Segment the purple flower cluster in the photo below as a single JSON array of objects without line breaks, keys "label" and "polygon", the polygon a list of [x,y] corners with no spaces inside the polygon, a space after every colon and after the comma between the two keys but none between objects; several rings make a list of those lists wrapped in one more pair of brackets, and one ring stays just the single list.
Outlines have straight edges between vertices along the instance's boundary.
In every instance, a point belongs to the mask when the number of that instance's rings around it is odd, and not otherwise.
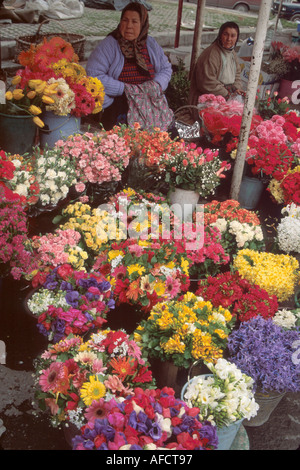
[{"label": "purple flower cluster", "polygon": [[73,450],[140,450],[160,448],[178,450],[201,450],[217,448],[218,440],[216,428],[211,423],[199,421],[199,408],[189,408],[186,403],[175,398],[170,389],[165,387],[165,389],[148,390],[134,389],[134,396],[129,396],[121,403],[113,399],[106,403],[106,412],[104,418],[91,420],[81,429],[81,435],[76,436],[73,440]]},{"label": "purple flower cluster", "polygon": [[300,339],[300,334],[299,330],[286,330],[274,323],[272,319],[264,319],[259,316],[241,324],[239,329],[232,332],[229,337],[228,342],[228,346],[230,357],[230,361],[236,364],[241,371],[254,379],[255,383],[255,388],[259,388],[263,391],[292,392],[298,392],[300,389],[300,362],[295,358],[296,346]]}]

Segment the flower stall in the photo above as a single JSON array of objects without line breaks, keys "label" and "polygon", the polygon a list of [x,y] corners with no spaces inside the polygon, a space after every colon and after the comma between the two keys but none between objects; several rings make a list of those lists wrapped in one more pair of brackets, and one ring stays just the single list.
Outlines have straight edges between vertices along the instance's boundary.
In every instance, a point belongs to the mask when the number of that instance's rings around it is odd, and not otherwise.
[{"label": "flower stall", "polygon": [[[295,344],[300,344],[299,190],[300,114],[289,108],[289,101],[274,95],[258,99],[252,121],[246,157],[245,176],[262,181],[266,202],[251,210],[240,200],[230,200],[222,181],[229,181],[240,130],[243,104],[237,100],[229,102],[210,95],[200,98],[199,109],[203,134],[199,142],[188,143],[156,128],[152,131],[124,125],[106,131],[102,129],[82,131],[77,127],[65,135],[59,134],[49,146],[41,141],[50,129],[46,115],[78,119],[101,110],[103,95],[102,84],[86,75],[71,47],[60,40],[45,41],[19,54],[22,67],[17,73],[0,114],[28,116],[41,130],[27,151],[15,151],[1,144],[0,157],[0,297],[7,312],[15,309],[9,320],[8,335],[11,341],[28,348],[34,380],[35,404],[55,429],[63,431],[68,447],[77,450],[166,450],[187,451],[223,449],[223,433],[234,429],[238,436],[261,424],[262,399],[267,394],[274,405],[274,394],[298,393],[300,367],[295,355]],[[177,190],[189,191],[188,198],[183,204],[173,198]],[[280,215],[269,226],[265,221],[270,209]],[[29,336],[23,325],[29,322],[33,330]],[[190,192],[197,193],[193,203]],[[18,329],[21,341],[15,341]]]}]

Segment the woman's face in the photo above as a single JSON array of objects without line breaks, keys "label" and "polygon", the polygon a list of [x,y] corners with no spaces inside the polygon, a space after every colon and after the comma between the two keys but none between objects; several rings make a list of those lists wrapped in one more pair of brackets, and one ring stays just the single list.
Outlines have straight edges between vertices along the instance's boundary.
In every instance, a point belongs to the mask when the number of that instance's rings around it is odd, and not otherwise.
[{"label": "woman's face", "polygon": [[237,42],[238,34],[237,30],[234,28],[225,28],[225,29],[221,35],[221,42],[223,47],[227,49],[230,49],[235,46],[236,42]]},{"label": "woman's face", "polygon": [[141,30],[141,22],[139,13],[135,11],[131,11],[129,10],[124,13],[122,20],[121,18],[120,27],[120,31],[123,38],[127,40],[132,41],[138,38],[139,35]]}]

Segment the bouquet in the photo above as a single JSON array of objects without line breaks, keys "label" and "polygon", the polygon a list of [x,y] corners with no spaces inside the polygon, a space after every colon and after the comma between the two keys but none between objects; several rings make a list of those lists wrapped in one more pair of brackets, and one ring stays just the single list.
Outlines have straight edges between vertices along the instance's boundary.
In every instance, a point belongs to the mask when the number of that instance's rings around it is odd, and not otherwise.
[{"label": "bouquet", "polygon": [[298,165],[294,168],[289,170],[284,174],[280,180],[272,179],[269,184],[268,189],[273,199],[279,204],[283,204],[286,206],[291,204],[300,205],[300,165]]},{"label": "bouquet", "polygon": [[276,295],[279,302],[287,300],[293,295],[297,281],[299,277],[299,264],[296,258],[288,255],[283,255],[264,252],[257,252],[247,249],[239,251],[233,263],[233,267],[238,271],[242,278],[247,279],[251,284],[256,284],[267,291],[269,295]]},{"label": "bouquet", "polygon": [[271,45],[272,49],[271,60],[269,66],[273,67],[274,71],[277,75],[278,78],[283,78],[287,80],[293,81],[298,79],[300,75],[300,47],[296,45],[292,45],[284,44],[280,42],[273,41]]},{"label": "bouquet", "polygon": [[53,269],[48,275],[42,287],[34,293],[27,303],[28,307],[33,314],[37,316],[38,322],[37,326],[40,333],[47,337],[49,341],[57,342],[71,334],[76,335],[80,335],[102,327],[107,322],[106,317],[109,311],[115,307],[110,283],[100,274],[95,272],[89,273],[74,270],[70,264],[65,264]]},{"label": "bouquet", "polygon": [[189,450],[209,450],[217,447],[218,441],[215,427],[207,422],[202,422],[199,418],[197,408],[191,408],[182,401],[175,398],[173,389],[165,387],[163,389],[147,390],[136,388],[133,395],[126,398],[122,401],[112,398],[106,405],[104,418],[90,421],[83,427],[80,434],[73,439],[73,450],[132,450],[136,451],[164,449],[180,451]]},{"label": "bouquet", "polygon": [[273,318],[273,321],[276,325],[281,327],[281,328],[290,330],[291,329],[296,329],[299,331],[298,329],[300,325],[300,309],[298,308],[291,310],[284,308],[282,308],[276,312]]},{"label": "bouquet", "polygon": [[24,206],[18,199],[9,199],[1,195],[1,186],[0,188],[0,273],[0,277],[11,275],[16,280],[20,280],[22,276],[25,276],[36,268],[36,260],[32,253],[28,237],[27,216]]},{"label": "bouquet", "polygon": [[210,363],[206,364],[211,373],[207,375],[202,375],[195,377],[188,382],[183,398],[190,407],[198,407],[200,410],[200,420],[208,421],[219,428],[225,426],[229,426],[237,421],[244,419],[249,419],[257,414],[258,405],[255,401],[253,390],[254,382],[252,378],[241,372],[236,365],[224,359],[218,359],[215,364]]},{"label": "bouquet", "polygon": [[294,156],[288,144],[288,138],[284,129],[285,119],[284,117],[275,115],[269,120],[261,122],[250,135],[248,142],[248,148],[246,155],[246,160],[251,169],[252,174],[270,179],[272,178],[279,180],[284,176],[287,171],[291,169],[294,161]]},{"label": "bouquet", "polygon": [[42,113],[46,102],[53,102],[52,96],[57,91],[44,80],[40,79],[37,86],[33,81],[26,81],[22,87],[21,84],[21,75],[16,75],[11,82],[11,86],[12,90],[8,89],[5,94],[5,103],[0,104],[0,112],[7,115],[17,115],[32,116],[33,122],[39,127],[44,127],[44,123],[39,116]]},{"label": "bouquet", "polygon": [[33,205],[37,202],[39,195],[39,190],[40,190],[36,175],[31,162],[28,156],[21,156],[17,154],[13,155],[7,155],[4,151],[0,151],[0,184],[2,187],[2,183],[6,187],[6,191],[9,191],[14,194],[25,207]]},{"label": "bouquet", "polygon": [[45,149],[42,153],[37,146],[32,157],[33,168],[39,187],[39,198],[38,202],[43,206],[52,205],[56,205],[61,200],[66,198],[69,192],[70,187],[76,184],[77,180],[75,165],[71,160],[63,156],[61,151],[57,149]]},{"label": "bouquet", "polygon": [[159,358],[163,361],[171,360],[175,366],[189,368],[194,361],[216,362],[222,356],[227,343],[227,339],[233,325],[231,312],[221,307],[214,307],[211,302],[204,300],[188,291],[184,296],[172,301],[158,303],[153,308],[148,318],[141,321],[135,332],[135,338],[148,358]]},{"label": "bouquet", "polygon": [[300,253],[300,207],[295,204],[296,203],[292,203],[282,209],[282,214],[287,214],[282,218],[277,227],[277,240],[279,249],[284,252],[288,254],[292,252],[296,253]]},{"label": "bouquet", "polygon": [[82,135],[76,135],[68,137],[65,141],[59,140],[56,144],[56,148],[60,150],[63,156],[71,160],[75,166],[78,179],[84,183],[94,183],[101,184],[109,182],[116,182],[120,181],[123,173],[129,163],[130,149],[123,138],[114,133],[106,134],[105,132],[94,134],[88,132]]},{"label": "bouquet", "polygon": [[263,120],[267,120],[271,119],[275,115],[285,115],[289,110],[290,103],[288,98],[278,98],[278,92],[276,91],[271,95],[270,90],[266,90],[265,97],[263,98],[257,95],[255,106],[256,110]]},{"label": "bouquet", "polygon": [[206,301],[210,301],[214,307],[221,307],[229,309],[234,318],[239,322],[246,321],[259,315],[266,319],[274,316],[278,309],[278,301],[276,295],[269,295],[267,291],[259,286],[251,283],[247,280],[242,278],[238,272],[233,273],[229,272],[224,272],[216,275],[207,277],[207,279],[199,281],[196,295],[203,297]]},{"label": "bouquet", "polygon": [[[217,147],[224,146],[227,152],[231,151],[237,147],[238,137],[240,133],[244,104],[237,100],[231,100],[227,102],[225,98],[221,96],[217,96],[210,94],[205,94],[201,96],[200,95],[198,103],[199,115],[202,122],[202,131],[207,138]],[[252,119],[251,128],[253,128],[262,119],[255,112]]]},{"label": "bouquet", "polygon": [[254,381],[254,386],[264,392],[275,391],[280,393],[285,392],[299,392],[300,388],[300,368],[299,361],[293,360],[295,344],[300,341],[299,331],[293,330],[287,330],[275,324],[272,319],[265,319],[257,317],[241,324],[238,329],[232,332],[228,340],[228,347],[231,361],[244,373],[251,377]]},{"label": "bouquet", "polygon": [[255,213],[242,208],[237,201],[229,200],[223,202],[215,201],[205,204],[204,209],[204,218],[205,224],[218,228],[222,237],[222,244],[226,252],[235,255],[238,249],[247,248],[257,250],[264,248],[264,240],[263,233],[258,216]]},{"label": "bouquet", "polygon": [[101,416],[101,411],[105,412],[105,404],[113,397],[124,397],[133,395],[135,387],[146,388],[154,388],[152,374],[147,363],[142,356],[141,350],[133,340],[122,331],[103,330],[93,334],[89,340],[84,342],[82,337],[71,335],[57,343],[49,346],[47,350],[35,360],[36,399],[39,406],[50,413],[52,425],[57,426],[63,423],[72,423],[79,428],[91,417]]},{"label": "bouquet", "polygon": [[153,241],[129,239],[122,242],[112,244],[110,248],[103,252],[100,256],[94,267],[109,274],[114,281],[114,294],[117,305],[124,303],[134,306],[138,306],[142,312],[148,313],[155,304],[164,300],[170,300],[187,291],[189,284],[189,261],[183,250],[173,242],[167,242],[160,239]]},{"label": "bouquet", "polygon": [[29,86],[35,94],[48,92],[45,98],[43,95],[43,106],[46,111],[51,111],[55,114],[61,116],[71,114],[79,117],[97,113],[101,111],[104,98],[104,88],[101,82],[96,78],[87,76],[85,69],[79,64],[79,60],[71,44],[59,37],[53,37],[49,40],[45,39],[40,43],[36,45],[32,45],[27,51],[23,51],[19,56],[19,61],[23,68],[17,71],[18,90],[21,91]]},{"label": "bouquet", "polygon": [[60,230],[62,229],[57,229],[52,233],[48,233],[44,235],[37,236],[33,236],[30,241],[32,251],[33,251],[36,261],[38,269],[32,273],[33,283],[35,287],[39,282],[43,283],[48,272],[63,264],[70,264],[75,269],[85,271],[88,264],[88,253],[80,246],[81,242],[81,237],[80,233],[71,229]]},{"label": "bouquet", "polygon": [[161,163],[162,159],[162,155],[166,154],[175,155],[178,150],[182,148],[183,142],[181,141],[172,140],[168,132],[155,128],[151,131],[141,128],[139,124],[135,123],[133,127],[128,127],[124,125],[120,126],[115,126],[110,132],[116,134],[125,139],[126,143],[131,148],[131,156],[128,171],[128,184],[132,189],[149,191],[153,190],[154,187],[158,189],[164,184],[164,176],[163,167]]},{"label": "bouquet", "polygon": [[226,162],[219,159],[218,150],[204,149],[197,147],[193,144],[186,144],[182,149],[175,154],[164,154],[161,163],[165,173],[165,181],[173,188],[177,187],[188,190],[192,190],[198,192],[200,196],[205,197],[215,192],[215,189],[220,183],[221,178],[225,178],[224,171],[230,169],[230,165]]}]

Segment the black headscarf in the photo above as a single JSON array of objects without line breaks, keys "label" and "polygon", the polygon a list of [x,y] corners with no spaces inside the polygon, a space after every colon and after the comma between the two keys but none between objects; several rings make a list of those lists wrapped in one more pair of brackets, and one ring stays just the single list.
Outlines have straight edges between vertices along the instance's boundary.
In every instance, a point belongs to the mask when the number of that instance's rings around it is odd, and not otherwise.
[{"label": "black headscarf", "polygon": [[146,43],[149,27],[149,22],[147,9],[142,4],[133,2],[128,4],[122,11],[121,17],[121,21],[126,11],[135,11],[139,14],[141,22],[141,30],[139,35],[137,39],[133,41],[126,40],[120,33],[120,22],[116,29],[110,33],[118,42],[120,46],[122,52],[125,57],[130,59],[135,58],[137,63],[144,71],[148,72],[147,64],[146,63],[142,51]]}]

